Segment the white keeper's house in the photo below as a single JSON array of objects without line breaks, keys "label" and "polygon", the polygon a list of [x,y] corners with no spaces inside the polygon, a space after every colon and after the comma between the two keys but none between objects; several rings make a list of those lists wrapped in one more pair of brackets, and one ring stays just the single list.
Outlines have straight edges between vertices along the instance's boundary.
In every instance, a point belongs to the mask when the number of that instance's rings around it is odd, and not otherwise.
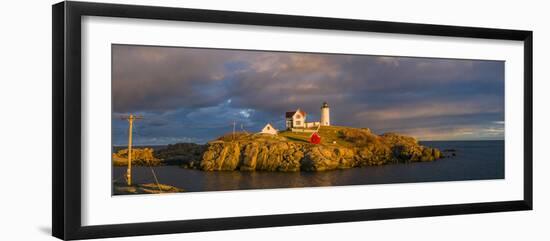
[{"label": "white keeper's house", "polygon": [[290,129],[307,128],[311,128],[321,126],[330,126],[330,110],[328,105],[325,101],[321,108],[321,120],[318,122],[306,122],[307,113],[298,108],[296,111],[285,112],[285,118],[286,128],[292,130]]},{"label": "white keeper's house", "polygon": [[305,128],[306,126],[305,122],[307,113],[299,109],[295,111],[286,112],[285,116],[286,118],[286,127],[287,129],[294,128]]}]

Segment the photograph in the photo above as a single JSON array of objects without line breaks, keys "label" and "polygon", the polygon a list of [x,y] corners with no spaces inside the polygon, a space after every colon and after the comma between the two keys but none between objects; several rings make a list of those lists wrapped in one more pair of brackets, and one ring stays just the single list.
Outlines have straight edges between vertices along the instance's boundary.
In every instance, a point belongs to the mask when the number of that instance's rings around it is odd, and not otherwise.
[{"label": "photograph", "polygon": [[298,188],[488,180],[505,178],[505,62],[501,60],[436,58],[423,56],[392,56],[340,53],[325,53],[240,49],[205,48],[181,46],[159,46],[111,44],[111,101],[112,195],[177,193],[286,188]]},{"label": "photograph", "polygon": [[[11,216],[43,224],[35,231],[64,240],[119,238],[151,239],[145,235],[177,240],[184,236],[220,240],[233,233],[236,239],[263,237],[274,240],[301,238],[335,240],[344,233],[361,238],[367,228],[371,238],[382,238],[435,240],[459,227],[473,231],[455,237],[458,241],[475,237],[500,238],[538,236],[545,230],[537,203],[549,203],[539,194],[546,162],[534,162],[538,154],[543,154],[545,125],[535,107],[544,108],[536,98],[546,95],[536,79],[545,79],[535,67],[544,63],[540,43],[549,28],[536,25],[538,16],[527,4],[504,5],[494,12],[494,5],[458,4],[449,11],[449,5],[413,4],[403,8],[337,4],[329,6],[293,1],[286,10],[284,4],[228,6],[175,3],[157,4],[143,3],[63,1],[51,5],[51,22],[30,20],[29,24],[49,23],[47,27],[29,28],[52,33],[51,41],[37,41],[26,27],[20,28],[27,40],[24,48],[10,47],[22,62],[49,59],[53,64],[25,65],[13,75],[26,79],[12,83],[21,85],[21,91],[8,91],[8,120],[23,124],[24,128],[8,125],[15,136],[5,139],[19,148],[7,148],[20,158],[8,158],[8,164],[28,164],[29,177],[43,177],[39,183],[28,177],[26,184],[38,191],[14,196],[14,204],[51,194],[51,202],[44,202],[26,217],[16,208]],[[22,131],[40,122],[50,127],[38,129],[37,153],[51,154],[51,162],[17,162],[33,143]],[[20,52],[29,48],[41,49],[45,58],[29,58]],[[27,107],[16,107],[23,94]],[[11,236],[32,233],[14,229]],[[51,45],[51,53],[43,50],[42,44]],[[515,12],[530,14],[511,19]],[[426,235],[425,227],[437,225]],[[41,94],[49,101],[37,101]],[[50,73],[52,82],[43,81]],[[51,103],[51,108],[36,106]]]}]

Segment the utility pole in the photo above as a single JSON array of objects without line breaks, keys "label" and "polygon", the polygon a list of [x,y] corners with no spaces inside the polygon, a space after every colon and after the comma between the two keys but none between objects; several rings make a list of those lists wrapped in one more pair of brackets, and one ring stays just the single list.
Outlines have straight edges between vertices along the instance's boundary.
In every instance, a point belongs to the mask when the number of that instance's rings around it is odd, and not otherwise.
[{"label": "utility pole", "polygon": [[127,120],[129,124],[128,135],[128,165],[126,177],[128,187],[132,185],[131,169],[132,151],[132,138],[133,126],[133,122],[138,119],[143,119],[143,117],[139,116],[134,116],[133,114],[129,114],[131,115],[122,118]]}]

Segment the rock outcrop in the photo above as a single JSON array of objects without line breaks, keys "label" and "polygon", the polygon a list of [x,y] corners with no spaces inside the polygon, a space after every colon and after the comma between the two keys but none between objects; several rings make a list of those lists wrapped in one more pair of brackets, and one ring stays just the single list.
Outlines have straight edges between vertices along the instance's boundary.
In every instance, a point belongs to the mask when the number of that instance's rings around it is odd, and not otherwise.
[{"label": "rock outcrop", "polygon": [[192,143],[178,143],[176,144],[171,144],[166,147],[167,148],[155,150],[154,155],[157,158],[161,159],[162,165],[178,165],[190,168],[195,168],[202,158],[202,156],[208,146]]},{"label": "rock outcrop", "polygon": [[[311,144],[307,142],[307,133],[301,136],[295,133],[281,133],[277,135],[238,133],[224,135],[204,145],[189,143],[181,143],[170,145],[165,148],[155,151],[151,148],[133,149],[133,165],[174,165],[207,171],[231,171],[235,170],[246,171],[281,171],[285,172],[304,171],[320,171],[399,163],[433,161],[443,157],[439,149],[421,146],[415,138],[391,133],[380,135],[373,134],[368,128],[324,127],[319,131],[322,138],[321,144]],[[123,149],[113,154],[113,165],[127,165],[127,150]]]},{"label": "rock outcrop", "polygon": [[[132,150],[132,165],[150,165],[155,166],[161,164],[160,160],[154,156],[154,150],[151,148],[136,148]],[[128,149],[122,149],[112,154],[112,159],[113,165],[118,166],[124,166],[128,164]]]},{"label": "rock outcrop", "polygon": [[231,138],[224,137],[208,143],[207,147],[197,167],[206,171],[230,171],[234,170],[249,171],[320,171],[387,164],[392,163],[431,161],[441,158],[441,153],[438,149],[422,146],[415,138],[389,133],[379,136],[373,134],[367,129],[346,128],[337,132],[340,142],[323,143],[315,145],[303,142],[297,142],[283,137],[258,134],[241,135]]},{"label": "rock outcrop", "polygon": [[174,193],[183,192],[186,190],[165,184],[150,183],[140,184],[135,184],[128,186],[123,183],[113,183],[113,194],[116,195],[139,194],[149,194],[170,193]]}]

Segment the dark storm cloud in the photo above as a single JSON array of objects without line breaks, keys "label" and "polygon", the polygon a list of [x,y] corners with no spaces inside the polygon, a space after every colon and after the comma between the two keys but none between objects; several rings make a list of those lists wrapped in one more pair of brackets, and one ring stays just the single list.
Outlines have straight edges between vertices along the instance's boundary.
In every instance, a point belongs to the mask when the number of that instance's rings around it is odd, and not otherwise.
[{"label": "dark storm cloud", "polygon": [[[140,113],[146,116],[141,125],[143,143],[169,143],[179,140],[183,141],[204,142],[231,130],[234,121],[238,129],[257,131],[269,121],[279,128],[284,127],[283,112],[301,108],[307,112],[309,121],[317,120],[321,102],[326,101],[331,105],[331,119],[334,124],[370,128],[379,133],[393,131],[414,135],[421,139],[502,139],[504,114],[504,63],[497,61],[457,60],[445,59],[341,55],[179,48],[114,45],[113,50],[113,105],[115,113]],[[115,142],[124,143],[125,122],[113,120]]]},{"label": "dark storm cloud", "polygon": [[224,63],[231,55],[225,51],[204,52],[199,49],[179,49],[152,47],[138,47],[118,45],[114,45],[112,49],[113,59],[112,83],[113,107],[116,112],[121,112],[141,110],[164,111],[184,106],[191,107],[209,106],[218,103],[224,94],[224,88],[212,89],[220,86],[216,83],[223,79],[225,71]]}]

